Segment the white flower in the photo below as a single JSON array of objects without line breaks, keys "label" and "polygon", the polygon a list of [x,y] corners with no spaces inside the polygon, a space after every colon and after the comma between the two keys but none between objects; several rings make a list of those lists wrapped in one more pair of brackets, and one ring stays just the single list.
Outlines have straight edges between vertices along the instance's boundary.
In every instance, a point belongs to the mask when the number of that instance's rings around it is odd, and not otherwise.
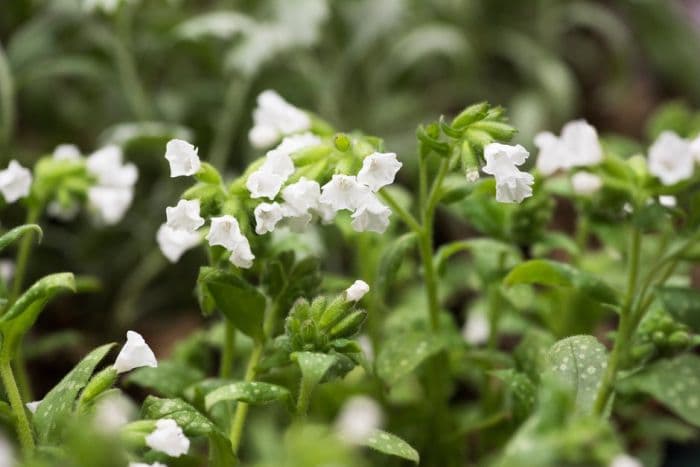
[{"label": "white flower", "polygon": [[166,465],[158,462],[154,462],[153,464],[142,463],[136,462],[130,462],[127,467],[169,467]]},{"label": "white flower", "polygon": [[320,195],[320,186],[316,181],[308,180],[303,177],[297,182],[289,185],[283,189],[282,196],[287,206],[297,213],[301,214],[306,213],[310,210],[314,209],[318,206]]},{"label": "white flower", "polygon": [[2,259],[0,262],[0,278],[5,284],[9,284],[12,280],[14,276],[16,266],[15,265],[14,261],[7,259]]},{"label": "white flower", "polygon": [[393,183],[395,176],[403,165],[398,161],[395,153],[382,153],[376,152],[364,158],[362,167],[358,173],[357,177],[357,181],[362,184],[366,185],[374,192],[389,184]]},{"label": "white flower", "polygon": [[97,215],[98,220],[107,225],[113,225],[121,220],[130,206],[133,199],[133,190],[129,188],[102,186],[97,185],[88,189],[88,205]]},{"label": "white flower", "polygon": [[291,158],[292,155],[304,149],[316,146],[322,143],[321,139],[313,134],[308,132],[285,137],[277,147],[267,152],[266,156],[266,160],[261,169],[270,172],[275,173],[286,179],[294,172],[294,164]]},{"label": "white flower", "polygon": [[277,203],[261,203],[254,209],[254,213],[256,224],[255,232],[259,235],[265,234],[274,230],[277,224],[283,217],[283,211],[281,206]]},{"label": "white flower", "polygon": [[690,143],[690,149],[693,156],[696,162],[700,162],[700,135],[697,135]]},{"label": "white flower", "polygon": [[93,420],[94,427],[104,433],[115,433],[130,421],[134,412],[134,407],[130,400],[120,394],[113,394],[99,400],[98,404],[96,405]]},{"label": "white flower", "polygon": [[74,161],[81,159],[81,153],[79,149],[76,145],[72,144],[59,144],[54,150],[52,154],[52,158],[56,160]]},{"label": "white flower", "polygon": [[171,174],[171,178],[182,176],[190,176],[195,174],[201,169],[201,162],[198,153],[198,149],[194,146],[186,141],[178,139],[172,139],[167,143],[165,157],[169,162]]},{"label": "white flower", "polygon": [[7,169],[0,171],[0,190],[7,203],[12,203],[28,195],[30,191],[32,180],[32,175],[30,171],[19,164],[16,160],[11,160]]},{"label": "white flower", "polygon": [[279,175],[267,171],[257,170],[248,176],[246,183],[246,186],[250,193],[252,198],[260,198],[265,197],[271,200],[276,197],[285,181],[285,178]]},{"label": "white flower", "polygon": [[200,215],[200,202],[198,199],[190,200],[181,199],[175,207],[166,207],[167,225],[175,230],[182,230],[190,232],[193,232],[203,225],[205,221]]},{"label": "white flower", "polygon": [[337,213],[330,204],[324,202],[319,200],[319,202],[315,210],[318,215],[319,215],[321,219],[323,224],[328,224],[332,223],[335,218]]},{"label": "white flower", "polygon": [[638,459],[628,455],[629,454],[619,454],[613,459],[609,465],[609,467],[643,467],[642,463]]},{"label": "white flower", "polygon": [[335,211],[345,209],[353,211],[364,205],[369,197],[371,193],[368,186],[358,183],[355,176],[351,176],[339,174],[335,174],[330,181],[323,186],[321,195],[319,201],[328,205]]},{"label": "white flower", "polygon": [[67,205],[65,205],[58,201],[54,200],[49,203],[46,210],[48,215],[53,218],[66,222],[75,219],[80,211],[80,207],[78,203],[74,202]]},{"label": "white flower", "polygon": [[353,220],[351,224],[354,230],[358,232],[371,231],[379,233],[383,233],[389,225],[389,218],[391,215],[391,210],[380,202],[373,194],[367,201],[354,212],[351,216]]},{"label": "white flower", "polygon": [[571,181],[574,193],[583,196],[591,196],[602,188],[603,183],[601,178],[594,174],[588,172],[580,171],[572,176]]},{"label": "white flower", "polygon": [[248,239],[244,236],[240,235],[232,250],[229,259],[231,263],[240,268],[250,268],[252,265],[255,258],[254,254],[252,253]]},{"label": "white flower", "polygon": [[335,429],[339,436],[347,442],[354,444],[363,444],[372,434],[372,433],[382,425],[383,415],[380,405],[374,400],[365,396],[354,396],[347,400],[344,404],[335,422]]},{"label": "white flower", "polygon": [[138,170],[134,164],[130,163],[123,164],[123,153],[121,147],[114,145],[108,145],[92,153],[86,160],[87,170],[97,178],[97,184],[102,186],[117,187],[121,188],[132,187],[136,182],[138,178]]},{"label": "white flower", "polygon": [[523,164],[530,154],[520,145],[512,146],[496,143],[490,143],[484,150],[484,154],[486,162],[483,171],[488,174],[494,175],[496,182],[496,197],[497,201],[507,203],[515,202],[519,203],[525,198],[532,196],[532,188],[531,186],[534,182],[534,178],[531,174],[518,170],[516,166]]},{"label": "white flower", "polygon": [[464,340],[475,346],[483,344],[487,342],[490,334],[490,324],[484,313],[479,311],[472,311],[469,315],[462,329],[462,335]]},{"label": "white flower", "polygon": [[25,403],[26,408],[33,414],[35,414],[39,406],[42,402],[42,400],[37,400],[39,401],[34,401]]},{"label": "white flower", "polygon": [[148,367],[157,367],[157,361],[153,352],[140,334],[134,331],[127,331],[127,341],[122,348],[115,361],[114,366],[118,373],[124,373],[136,368],[147,366]]},{"label": "white flower", "polygon": [[560,169],[566,170],[572,167],[596,165],[601,162],[603,153],[598,138],[596,129],[584,120],[576,120],[568,123],[563,127],[560,138],[549,132],[544,132],[537,134],[534,141],[539,150],[537,161],[537,168],[544,175],[550,175]]},{"label": "white flower", "polygon": [[179,230],[175,230],[163,223],[159,229],[156,236],[159,247],[166,258],[173,263],[177,262],[184,253],[190,249],[198,245],[201,241],[200,235],[194,232]]},{"label": "white flower", "polygon": [[288,204],[286,203],[281,205],[283,216],[283,224],[289,228],[292,232],[299,233],[304,232],[312,219],[312,215],[309,211],[301,212]]},{"label": "white flower", "polygon": [[0,467],[16,467],[19,465],[15,456],[14,450],[12,445],[4,436],[0,435]]},{"label": "white flower", "polygon": [[361,280],[356,280],[345,292],[347,301],[356,302],[360,300],[368,293],[370,289],[368,284]]},{"label": "white flower", "polygon": [[649,149],[649,172],[659,178],[664,185],[673,185],[681,181],[692,177],[694,168],[694,163],[693,154],[689,143],[671,131],[663,131]]},{"label": "white flower", "polygon": [[268,147],[283,136],[308,130],[312,124],[308,115],[304,112],[285,101],[279,94],[271,90],[266,90],[257,97],[257,106],[253,113],[254,127],[250,130],[249,139],[252,145],[257,148],[263,148]]},{"label": "white flower", "polygon": [[182,430],[173,419],[161,419],[156,422],[156,429],[145,438],[147,445],[154,450],[163,452],[172,457],[178,457],[188,452],[190,444],[189,440],[184,434]]},{"label": "white flower", "polygon": [[211,225],[210,230],[206,237],[207,240],[211,246],[222,246],[228,250],[232,251],[242,235],[238,221],[231,214],[218,217],[213,217],[211,220]]},{"label": "white flower", "polygon": [[373,345],[371,340],[368,335],[362,334],[356,338],[357,342],[362,350],[362,351],[366,358],[370,361],[374,360],[375,353]]},{"label": "white flower", "polygon": [[663,195],[659,196],[659,203],[663,206],[671,208],[676,206],[677,204],[677,200],[675,196],[669,195]]}]

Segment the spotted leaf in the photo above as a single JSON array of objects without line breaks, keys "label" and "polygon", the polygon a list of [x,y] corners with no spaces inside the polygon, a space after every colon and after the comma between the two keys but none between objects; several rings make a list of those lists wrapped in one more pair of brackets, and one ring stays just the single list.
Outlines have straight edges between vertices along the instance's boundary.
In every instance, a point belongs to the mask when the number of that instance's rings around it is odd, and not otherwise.
[{"label": "spotted leaf", "polygon": [[235,382],[218,388],[208,393],[205,398],[205,404],[208,411],[217,403],[223,401],[239,401],[254,404],[265,404],[277,401],[283,400],[289,397],[289,392],[286,388],[273,384],[261,382]]},{"label": "spotted leaf", "polygon": [[398,335],[385,343],[376,360],[376,367],[377,373],[387,384],[392,385],[415,370],[420,364],[443,349],[445,341],[429,334],[423,333],[407,333]]},{"label": "spotted leaf", "polygon": [[396,435],[380,430],[374,430],[370,436],[365,440],[364,444],[369,447],[382,453],[403,458],[411,461],[417,464],[419,463],[419,453],[405,441]]}]

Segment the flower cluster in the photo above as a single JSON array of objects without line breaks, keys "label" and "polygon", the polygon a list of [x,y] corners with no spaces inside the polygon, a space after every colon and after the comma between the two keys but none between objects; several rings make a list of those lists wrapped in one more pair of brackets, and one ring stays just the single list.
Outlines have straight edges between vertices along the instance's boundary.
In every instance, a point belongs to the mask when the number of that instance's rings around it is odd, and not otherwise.
[{"label": "flower cluster", "polygon": [[0,171],[0,190],[7,203],[12,203],[29,195],[32,182],[32,176],[31,172],[13,159],[9,164],[7,169]]},{"label": "flower cluster", "polygon": [[280,140],[284,136],[309,130],[311,126],[311,119],[306,113],[285,101],[277,92],[270,90],[266,90],[257,97],[257,106],[253,113],[254,126],[249,133],[249,139],[253,147],[260,149],[268,148]]}]

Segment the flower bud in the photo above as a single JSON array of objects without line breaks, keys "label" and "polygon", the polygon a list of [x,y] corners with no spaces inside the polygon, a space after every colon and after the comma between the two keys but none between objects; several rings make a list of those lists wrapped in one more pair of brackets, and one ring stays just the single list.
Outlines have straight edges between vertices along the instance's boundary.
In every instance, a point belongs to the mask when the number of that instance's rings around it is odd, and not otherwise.
[{"label": "flower bud", "polygon": [[321,315],[318,321],[319,328],[323,330],[329,329],[345,317],[352,306],[352,302],[348,302],[342,294],[331,302]]},{"label": "flower bud", "polygon": [[472,125],[472,128],[486,132],[494,139],[504,141],[508,141],[514,136],[517,131],[514,127],[505,123],[487,120],[483,120]]},{"label": "flower bud", "polygon": [[670,335],[668,339],[668,343],[675,349],[681,350],[686,348],[690,343],[690,337],[688,333],[684,331],[678,331],[674,332]]},{"label": "flower bud", "polygon": [[342,152],[345,152],[349,150],[351,146],[351,142],[349,137],[343,133],[337,133],[334,138],[334,145],[336,149]]},{"label": "flower bud", "polygon": [[219,185],[223,182],[221,176],[216,168],[209,163],[203,162],[200,167],[198,171],[194,175],[197,180],[203,183],[214,185]]},{"label": "flower bud", "polygon": [[458,129],[462,129],[475,122],[484,119],[489,109],[489,104],[485,102],[480,102],[472,105],[463,110],[463,111],[452,120],[451,126]]},{"label": "flower bud", "polygon": [[80,397],[80,403],[82,404],[90,402],[105,391],[112,387],[118,376],[117,370],[112,366],[106,368],[94,376],[93,376],[84,389]]},{"label": "flower bud", "polygon": [[343,319],[331,329],[330,334],[331,338],[336,339],[338,338],[349,337],[359,332],[362,324],[366,320],[367,312],[364,310],[356,310]]},{"label": "flower bud", "polygon": [[479,179],[479,162],[473,150],[469,141],[463,141],[461,148],[461,164],[466,178],[468,182],[473,183]]}]

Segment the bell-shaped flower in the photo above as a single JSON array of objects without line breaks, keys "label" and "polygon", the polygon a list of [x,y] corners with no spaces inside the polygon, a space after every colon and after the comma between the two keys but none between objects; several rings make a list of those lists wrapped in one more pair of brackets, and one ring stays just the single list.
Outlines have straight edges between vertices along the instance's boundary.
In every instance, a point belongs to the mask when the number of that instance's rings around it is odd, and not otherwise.
[{"label": "bell-shaped flower", "polygon": [[373,194],[362,206],[358,207],[352,215],[352,226],[354,230],[358,232],[371,231],[379,233],[383,233],[389,225],[389,218],[391,215],[391,210],[377,199]]},{"label": "bell-shaped flower", "polygon": [[146,436],[145,440],[147,445],[154,450],[162,452],[172,457],[178,457],[187,453],[190,445],[190,441],[178,425],[174,419],[161,419],[156,422],[156,429],[150,434]]},{"label": "bell-shaped flower", "polygon": [[490,143],[484,150],[484,155],[486,162],[483,171],[494,176],[496,181],[496,197],[497,201],[507,203],[519,203],[525,198],[532,196],[532,185],[534,182],[534,178],[531,174],[518,170],[517,166],[522,165],[529,155],[526,149],[520,145],[512,146],[499,143]]},{"label": "bell-shaped flower", "polygon": [[130,163],[123,164],[123,153],[121,147],[114,145],[108,145],[92,153],[86,160],[87,169],[91,174],[97,178],[97,184],[101,186],[118,187],[124,188],[128,187],[131,188],[136,182],[138,178],[138,169],[134,164]]},{"label": "bell-shaped flower", "polygon": [[572,186],[574,193],[583,196],[591,196],[600,190],[603,185],[602,179],[598,176],[589,172],[579,171],[571,177]]},{"label": "bell-shaped flower", "polygon": [[305,213],[312,209],[316,209],[318,205],[320,196],[320,186],[316,181],[310,180],[303,177],[300,180],[285,187],[282,191],[282,196],[287,206],[298,213]]},{"label": "bell-shaped flower", "polygon": [[7,203],[12,203],[29,195],[32,182],[32,176],[31,172],[13,159],[9,164],[7,169],[0,171],[0,190]]},{"label": "bell-shaped flower", "polygon": [[611,462],[608,467],[643,467],[642,462],[638,459],[627,454],[623,453],[617,455]]},{"label": "bell-shaped flower", "polygon": [[659,198],[659,202],[662,206],[670,208],[676,207],[677,203],[677,199],[675,196],[669,195],[660,195]]},{"label": "bell-shaped flower", "polygon": [[52,158],[56,160],[60,160],[71,161],[80,160],[82,156],[80,150],[76,145],[72,144],[60,144],[55,147],[52,154]]},{"label": "bell-shaped flower", "polygon": [[97,185],[88,189],[88,207],[96,214],[98,221],[106,225],[113,225],[120,221],[127,211],[133,199],[133,189],[129,187],[119,187],[103,186]]},{"label": "bell-shaped flower", "polygon": [[184,253],[200,244],[201,238],[199,233],[181,230],[175,230],[163,223],[159,229],[156,236],[157,242],[161,251],[168,260],[172,263],[176,263]]},{"label": "bell-shaped flower", "polygon": [[252,198],[267,198],[271,200],[276,197],[285,181],[285,178],[277,174],[270,172],[261,170],[257,170],[248,176],[246,182],[246,186],[250,193]]},{"label": "bell-shaped flower", "polygon": [[182,230],[190,232],[193,232],[203,225],[205,221],[200,215],[200,202],[198,199],[190,200],[181,199],[175,207],[166,207],[167,225],[175,230]]},{"label": "bell-shaped flower", "polygon": [[577,120],[567,123],[562,129],[561,136],[557,137],[551,133],[547,132],[539,133],[535,138],[535,144],[539,150],[537,161],[537,168],[544,175],[550,175],[560,169],[566,170],[572,167],[590,166],[600,163],[603,155],[596,129],[584,120]]},{"label": "bell-shaped flower", "polygon": [[398,161],[395,153],[382,153],[376,152],[364,158],[362,167],[358,173],[357,177],[357,181],[362,184],[367,185],[374,193],[383,187],[393,183],[396,175],[403,165]]},{"label": "bell-shaped flower", "polygon": [[30,413],[35,414],[39,406],[42,402],[42,400],[37,400],[39,401],[34,401],[25,403],[26,408],[28,409]]},{"label": "bell-shaped flower", "polygon": [[134,331],[127,331],[127,341],[122,348],[115,361],[114,366],[118,373],[123,373],[139,367],[157,367],[157,361],[153,352],[140,334]]},{"label": "bell-shaped flower", "polygon": [[254,209],[254,213],[256,224],[255,231],[259,236],[273,231],[278,223],[283,219],[283,210],[279,203],[261,203]]},{"label": "bell-shaped flower", "polygon": [[358,182],[355,176],[351,176],[339,174],[335,174],[322,188],[322,192],[319,201],[328,205],[334,210],[337,211],[345,209],[353,211],[364,205],[371,194],[369,187]]},{"label": "bell-shaped flower", "polygon": [[306,113],[285,101],[279,94],[271,90],[266,90],[257,97],[257,106],[253,112],[253,119],[254,125],[249,134],[249,139],[252,145],[257,148],[266,148],[284,136],[308,130],[311,126],[311,120]]},{"label": "bell-shaped flower", "polygon": [[336,216],[337,212],[330,204],[324,202],[319,199],[319,202],[314,211],[319,215],[323,224],[328,224],[332,223]]},{"label": "bell-shaped flower", "polygon": [[209,232],[206,237],[206,239],[211,246],[222,246],[231,252],[242,235],[238,221],[232,215],[224,215],[219,217],[213,217],[211,220],[211,224]]},{"label": "bell-shaped flower", "polygon": [[95,408],[93,419],[93,424],[96,429],[104,433],[113,434],[125,425],[131,421],[135,412],[135,408],[132,402],[123,395],[117,393],[106,396],[100,399]]},{"label": "bell-shaped flower", "polygon": [[465,341],[475,346],[483,344],[488,341],[490,333],[490,324],[485,314],[480,311],[471,311],[462,329],[462,335]]},{"label": "bell-shaped flower", "polygon": [[176,139],[172,139],[167,143],[165,157],[170,166],[171,178],[182,176],[190,176],[195,174],[201,169],[201,162],[198,153],[198,149],[187,141]]},{"label": "bell-shaped flower", "polygon": [[229,259],[231,263],[240,268],[246,269],[251,267],[255,258],[254,254],[252,253],[248,239],[241,234],[237,239],[232,249]]},{"label": "bell-shaped flower", "polygon": [[345,292],[347,301],[356,302],[360,300],[368,293],[370,289],[369,285],[365,282],[361,280],[356,280],[351,286],[347,288]]},{"label": "bell-shaped flower", "polygon": [[663,131],[649,149],[649,154],[648,167],[651,174],[659,178],[662,184],[667,185],[673,185],[681,181],[691,178],[694,170],[694,160],[692,151],[689,142],[670,131]]},{"label": "bell-shaped flower", "polygon": [[283,215],[283,225],[289,228],[292,232],[301,233],[305,231],[312,219],[312,214],[308,211],[300,211],[287,203],[283,203],[281,206]]},{"label": "bell-shaped flower", "polygon": [[371,437],[375,430],[381,427],[383,420],[383,413],[380,405],[373,399],[366,396],[354,396],[347,400],[343,405],[335,421],[334,428],[339,437],[343,440],[351,444],[363,444]]}]

